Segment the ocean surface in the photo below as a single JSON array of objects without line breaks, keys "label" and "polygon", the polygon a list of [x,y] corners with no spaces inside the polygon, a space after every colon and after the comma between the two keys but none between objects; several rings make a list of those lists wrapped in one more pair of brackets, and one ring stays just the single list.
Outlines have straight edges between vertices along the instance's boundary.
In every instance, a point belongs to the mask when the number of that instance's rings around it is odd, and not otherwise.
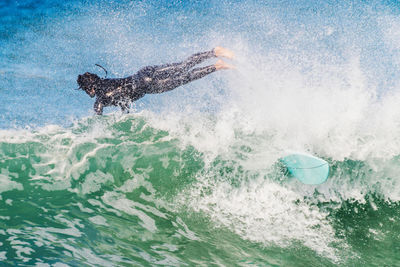
[{"label": "ocean surface", "polygon": [[[191,1],[169,0],[117,1],[1,0],[0,5],[0,266],[400,266],[400,6],[397,1],[277,1],[230,0]],[[92,109],[94,100],[76,88],[77,75],[89,71],[104,77],[104,71],[94,65],[99,63],[109,71],[108,77],[124,77],[134,74],[140,67],[179,61],[196,52],[209,50],[218,45],[228,47],[236,53],[236,60],[226,60],[238,69],[221,71],[167,93],[147,96],[132,104],[129,115],[114,108],[105,108],[105,116],[96,116]],[[277,162],[288,151],[307,152],[329,161],[331,171],[328,181],[318,186],[305,185],[290,177]],[[214,58],[204,64],[214,64]]]}]

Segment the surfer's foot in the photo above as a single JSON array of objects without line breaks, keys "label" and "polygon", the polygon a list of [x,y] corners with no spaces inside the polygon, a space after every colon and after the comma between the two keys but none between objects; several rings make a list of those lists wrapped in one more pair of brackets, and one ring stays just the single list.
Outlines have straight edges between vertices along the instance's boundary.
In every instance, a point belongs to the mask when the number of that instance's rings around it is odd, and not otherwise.
[{"label": "surfer's foot", "polygon": [[228,64],[222,60],[218,60],[215,64],[214,67],[215,65],[216,70],[225,69],[232,69],[236,68],[232,65]]},{"label": "surfer's foot", "polygon": [[214,48],[214,52],[217,57],[224,57],[229,59],[233,59],[235,55],[234,54],[231,50],[218,46]]}]

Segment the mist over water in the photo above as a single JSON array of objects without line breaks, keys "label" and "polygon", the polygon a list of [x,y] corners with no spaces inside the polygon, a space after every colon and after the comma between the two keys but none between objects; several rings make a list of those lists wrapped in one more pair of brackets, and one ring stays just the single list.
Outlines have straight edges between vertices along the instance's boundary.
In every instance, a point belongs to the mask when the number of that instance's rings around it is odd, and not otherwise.
[{"label": "mist over water", "polygon": [[[320,1],[268,1],[222,1],[196,2],[168,1],[67,1],[19,1],[0,3],[0,224],[0,260],[6,264],[66,264],[71,266],[190,265],[298,265],[319,266],[367,264],[377,266],[398,264],[399,227],[400,95],[399,89],[400,39],[399,5],[390,1],[331,3]],[[107,67],[110,77],[130,76],[143,66],[177,62],[196,52],[210,50],[219,44],[235,51],[234,70],[221,71],[167,93],[146,96],[132,105],[130,114],[123,114],[115,108],[106,108],[105,116],[94,116],[92,109],[94,100],[75,88],[77,75],[87,71],[105,75],[94,63]],[[331,172],[328,181],[320,186],[304,185],[286,175],[276,161],[288,151],[308,152],[329,161]]]}]

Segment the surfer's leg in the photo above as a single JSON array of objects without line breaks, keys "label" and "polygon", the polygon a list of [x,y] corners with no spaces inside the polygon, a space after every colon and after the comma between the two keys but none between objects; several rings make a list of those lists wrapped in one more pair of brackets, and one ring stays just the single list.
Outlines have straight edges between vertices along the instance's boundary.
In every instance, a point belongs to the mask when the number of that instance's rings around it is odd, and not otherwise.
[{"label": "surfer's leg", "polygon": [[227,64],[220,59],[216,64],[204,67],[198,68],[193,69],[188,72],[184,73],[164,79],[155,80],[151,87],[149,87],[146,93],[151,94],[166,92],[174,89],[180,86],[201,78],[216,71],[216,70],[233,68],[233,66]]},{"label": "surfer's leg", "polygon": [[165,78],[167,79],[160,79],[156,80],[146,93],[151,94],[161,93],[169,91],[174,89],[180,86],[188,83],[194,80],[199,79],[217,70],[215,66],[214,65],[210,65],[210,66],[199,68],[194,69],[181,75]]},{"label": "surfer's leg", "polygon": [[166,64],[158,66],[154,66],[155,71],[154,71],[153,75],[153,79],[165,79],[169,77],[178,75],[180,73],[186,72],[190,69],[196,65],[201,63],[207,59],[211,58],[216,57],[214,50],[210,50],[212,51],[202,52],[194,54],[185,60],[185,61],[177,63]]},{"label": "surfer's leg", "polygon": [[201,63],[207,59],[215,57],[222,57],[233,58],[234,55],[232,51],[229,50],[222,47],[216,47],[210,51],[197,53],[191,56],[184,61],[179,63],[175,63],[162,65],[153,67],[155,70],[153,74],[153,79],[165,79],[172,76],[175,76],[181,73],[188,71],[196,65]]}]

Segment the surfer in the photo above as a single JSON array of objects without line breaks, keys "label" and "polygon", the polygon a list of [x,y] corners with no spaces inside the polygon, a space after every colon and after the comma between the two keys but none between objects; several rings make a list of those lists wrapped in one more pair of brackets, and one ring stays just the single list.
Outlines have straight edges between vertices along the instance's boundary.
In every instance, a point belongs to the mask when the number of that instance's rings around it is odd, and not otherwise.
[{"label": "surfer", "polygon": [[230,69],[234,67],[219,59],[215,64],[203,67],[192,68],[207,59],[215,57],[220,57],[233,58],[233,52],[223,47],[215,47],[213,50],[194,54],[182,62],[155,66],[147,66],[141,69],[134,75],[124,78],[101,78],[95,74],[87,72],[78,76],[77,82],[80,89],[84,90],[91,98],[96,97],[94,105],[94,111],[100,116],[103,112],[103,108],[107,106],[119,106],[124,112],[128,109],[131,101],[135,101],[147,94],[156,94],[169,91],[221,69]]}]

